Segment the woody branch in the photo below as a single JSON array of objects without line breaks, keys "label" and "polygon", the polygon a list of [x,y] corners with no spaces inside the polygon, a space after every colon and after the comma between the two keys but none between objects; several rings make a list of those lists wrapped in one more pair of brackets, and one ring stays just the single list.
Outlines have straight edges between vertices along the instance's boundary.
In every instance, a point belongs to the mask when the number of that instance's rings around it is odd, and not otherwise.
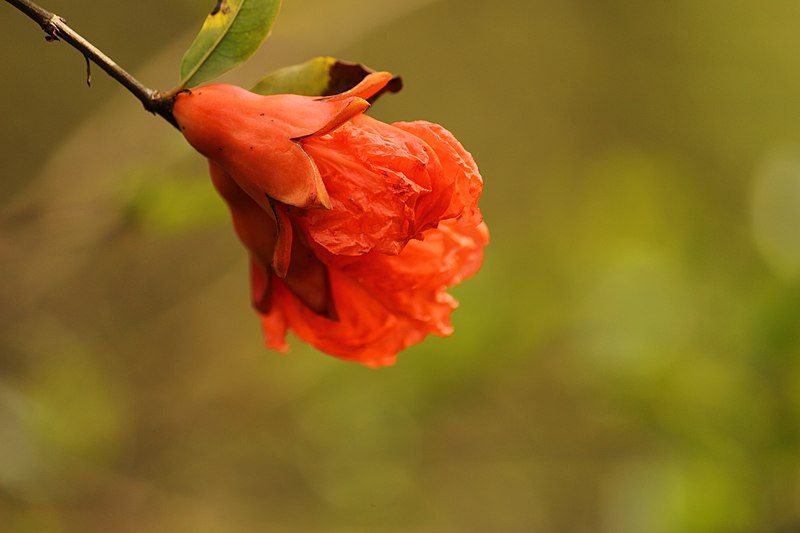
[{"label": "woody branch", "polygon": [[61,40],[78,50],[85,58],[98,66],[140,100],[147,111],[159,115],[177,128],[177,124],[172,114],[172,98],[168,95],[145,86],[77,32],[67,25],[64,19],[29,0],[5,0],[10,4],[36,22],[46,34],[47,40]]}]

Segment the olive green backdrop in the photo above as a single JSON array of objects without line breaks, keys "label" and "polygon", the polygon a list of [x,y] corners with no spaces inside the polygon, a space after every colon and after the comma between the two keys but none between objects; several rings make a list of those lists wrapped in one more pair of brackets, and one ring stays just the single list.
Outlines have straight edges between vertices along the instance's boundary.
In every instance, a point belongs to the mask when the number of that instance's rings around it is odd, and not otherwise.
[{"label": "olive green backdrop", "polygon": [[[482,273],[454,291],[461,302],[451,339],[431,339],[401,355],[396,367],[374,371],[321,355],[295,340],[287,357],[264,351],[256,318],[249,309],[245,258],[199,159],[173,130],[95,69],[92,89],[85,87],[83,57],[62,44],[46,43],[37,27],[3,3],[0,9],[0,532],[505,531],[583,532],[796,531],[800,526],[800,56],[800,2],[581,0],[288,0],[271,39],[251,62],[225,79],[247,86],[275,67],[330,53],[404,75],[406,90],[380,100],[373,113],[384,121],[425,118],[446,125],[474,153],[486,181],[483,208],[493,236]],[[213,2],[41,0],[148,84],[165,89],[177,82],[178,60]]]}]

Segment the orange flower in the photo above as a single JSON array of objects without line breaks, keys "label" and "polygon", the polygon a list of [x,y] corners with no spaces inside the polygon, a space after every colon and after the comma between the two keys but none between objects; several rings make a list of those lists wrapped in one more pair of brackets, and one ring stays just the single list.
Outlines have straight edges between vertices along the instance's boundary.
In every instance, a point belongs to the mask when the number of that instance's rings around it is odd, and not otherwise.
[{"label": "orange flower", "polygon": [[489,235],[477,205],[483,183],[473,158],[445,128],[425,121],[385,124],[363,114],[370,104],[365,100],[380,91],[392,77],[386,72],[370,74],[360,84],[345,93],[320,98],[291,95],[261,96],[231,85],[210,85],[177,96],[173,112],[188,142],[209,159],[212,182],[230,207],[236,232],[250,253],[252,302],[260,316],[268,347],[286,352],[285,334],[290,327],[298,336],[326,353],[372,366],[393,364],[397,353],[431,333],[443,336],[453,333],[449,315],[458,303],[445,291],[478,271]]}]

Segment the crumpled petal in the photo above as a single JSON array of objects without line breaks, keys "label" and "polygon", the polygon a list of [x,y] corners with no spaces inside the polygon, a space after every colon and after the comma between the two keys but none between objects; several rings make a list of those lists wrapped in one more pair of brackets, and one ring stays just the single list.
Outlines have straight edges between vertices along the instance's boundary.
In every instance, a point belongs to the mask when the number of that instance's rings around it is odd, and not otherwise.
[{"label": "crumpled petal", "polygon": [[457,302],[445,292],[447,288],[456,285],[474,274],[482,265],[483,249],[488,242],[488,231],[482,222],[476,227],[470,222],[462,220],[448,220],[441,223],[439,228],[426,231],[423,240],[411,241],[399,255],[394,256],[372,252],[363,256],[355,257],[320,254],[321,259],[333,269],[337,269],[363,286],[395,314],[413,319],[425,325],[429,332],[443,336],[453,333],[449,315],[457,307]]},{"label": "crumpled petal", "polygon": [[483,181],[474,158],[449,131],[440,125],[425,121],[415,121],[413,122],[397,122],[392,125],[413,134],[428,144],[436,153],[442,165],[442,175],[449,177],[451,185],[448,207],[441,215],[442,220],[463,215],[478,221],[483,220],[477,208],[477,203],[483,191]]},{"label": "crumpled petal", "polygon": [[398,254],[411,239],[419,239],[424,231],[434,227],[443,219],[465,216],[475,219],[477,201],[482,191],[482,181],[473,158],[447,130],[435,124],[421,121],[388,125],[361,114],[329,135],[303,140],[303,146],[316,163],[331,199],[332,210],[309,210],[300,217],[301,224],[313,239],[331,253],[343,255],[360,255],[374,251],[387,254]]},{"label": "crumpled petal", "polygon": [[359,117],[326,136],[309,138],[302,144],[318,166],[331,199],[332,210],[308,210],[298,219],[313,240],[332,253],[350,255],[361,255],[373,249],[381,253],[398,254],[407,241],[418,235],[420,230],[416,225],[415,210],[419,197],[430,190],[429,164],[431,160],[424,144],[414,136],[393,127],[389,135],[385,128],[392,128],[367,117]]},{"label": "crumpled petal", "polygon": [[378,367],[393,364],[398,352],[422,340],[427,332],[408,319],[393,314],[359,284],[334,269],[330,273],[333,299],[337,302],[338,319],[334,320],[315,313],[301,303],[279,279],[275,279],[272,295],[272,312],[261,317],[268,343],[279,344],[280,331],[286,325],[294,331],[297,336],[320,350],[344,359],[357,361],[368,366]]},{"label": "crumpled petal", "polygon": [[331,320],[309,309],[277,279],[274,284],[272,312],[261,317],[267,338],[287,325],[302,339],[325,352],[373,366],[392,364],[398,352],[420,341],[429,333],[446,336],[453,332],[450,317],[458,302],[446,292],[447,288],[461,282],[480,268],[488,235],[485,224],[473,225],[469,221],[453,219],[443,222],[440,228],[428,230],[423,241],[413,241],[398,255],[387,255],[374,252],[361,256],[343,256],[317,250],[320,259],[328,266],[331,281],[332,301],[336,302],[337,319]]}]

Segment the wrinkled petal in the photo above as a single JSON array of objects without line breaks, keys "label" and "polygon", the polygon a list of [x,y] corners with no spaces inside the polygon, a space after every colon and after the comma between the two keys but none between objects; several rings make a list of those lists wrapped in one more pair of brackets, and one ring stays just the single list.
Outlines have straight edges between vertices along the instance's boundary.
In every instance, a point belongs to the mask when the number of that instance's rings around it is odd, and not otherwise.
[{"label": "wrinkled petal", "polygon": [[413,210],[413,227],[417,233],[410,238],[417,238],[421,232],[436,225],[443,218],[452,198],[457,175],[446,171],[438,153],[424,139],[393,124],[386,124],[367,116],[359,116],[352,121],[353,125],[364,131],[385,140],[392,139],[395,145],[402,146],[410,153],[416,155],[414,159],[398,160],[395,152],[378,151],[360,155],[369,158],[368,162],[378,168],[391,168],[399,171],[422,188],[421,192]]},{"label": "wrinkled petal", "polygon": [[429,230],[422,241],[413,241],[398,255],[387,255],[373,252],[362,256],[341,256],[318,250],[321,259],[329,268],[332,300],[336,303],[337,316],[333,320],[312,311],[278,279],[273,284],[273,307],[281,310],[261,316],[266,335],[287,325],[302,339],[325,352],[372,366],[391,364],[399,351],[419,342],[429,333],[445,336],[453,333],[450,316],[458,304],[445,290],[472,275],[480,268],[488,235],[484,224],[473,226],[464,220],[450,220],[442,223],[442,228]]},{"label": "wrinkled petal", "polygon": [[449,315],[457,306],[457,301],[447,294],[444,290],[465,280],[479,270],[483,257],[483,250],[488,242],[488,231],[484,223],[474,226],[470,221],[450,219],[441,223],[439,228],[426,231],[423,240],[411,241],[399,255],[389,255],[372,252],[363,256],[343,256],[319,252],[320,258],[333,269],[338,270],[361,285],[393,313],[423,323],[431,333],[444,336],[453,333]]},{"label": "wrinkled petal", "polygon": [[332,209],[327,211],[308,211],[301,218],[302,225],[314,241],[331,253],[345,255],[360,255],[374,251],[387,254],[398,254],[410,240],[420,238],[423,232],[434,227],[443,219],[467,216],[477,224],[480,220],[476,205],[482,191],[482,180],[473,158],[445,128],[428,122],[385,124],[361,114],[330,135],[304,140],[303,146],[316,163],[331,199]]},{"label": "wrinkled petal", "polygon": [[448,199],[448,207],[440,217],[444,219],[464,215],[477,221],[483,220],[477,210],[477,203],[482,193],[483,187],[483,181],[473,157],[449,131],[440,125],[425,121],[416,121],[412,122],[399,122],[392,124],[398,128],[413,134],[428,144],[436,153],[442,165],[443,174],[450,177],[452,184],[452,193]]},{"label": "wrinkled petal", "polygon": [[308,210],[300,218],[301,224],[313,240],[332,253],[350,255],[359,255],[374,250],[382,253],[397,254],[408,241],[421,232],[416,223],[415,210],[419,197],[430,190],[431,180],[428,174],[429,156],[424,144],[412,135],[395,128],[387,133],[388,126],[367,117],[359,117],[327,136],[310,138],[302,144],[317,164],[331,199],[332,210]]},{"label": "wrinkled petal", "polygon": [[413,321],[390,313],[381,303],[357,283],[336,271],[330,270],[333,297],[337,304],[338,320],[333,320],[313,312],[300,302],[279,279],[275,280],[272,297],[273,309],[281,311],[262,316],[262,324],[268,337],[273,333],[280,330],[282,324],[287,324],[300,338],[324,352],[346,359],[357,361],[369,366],[382,366],[393,364],[398,352],[422,340],[427,332]]}]

